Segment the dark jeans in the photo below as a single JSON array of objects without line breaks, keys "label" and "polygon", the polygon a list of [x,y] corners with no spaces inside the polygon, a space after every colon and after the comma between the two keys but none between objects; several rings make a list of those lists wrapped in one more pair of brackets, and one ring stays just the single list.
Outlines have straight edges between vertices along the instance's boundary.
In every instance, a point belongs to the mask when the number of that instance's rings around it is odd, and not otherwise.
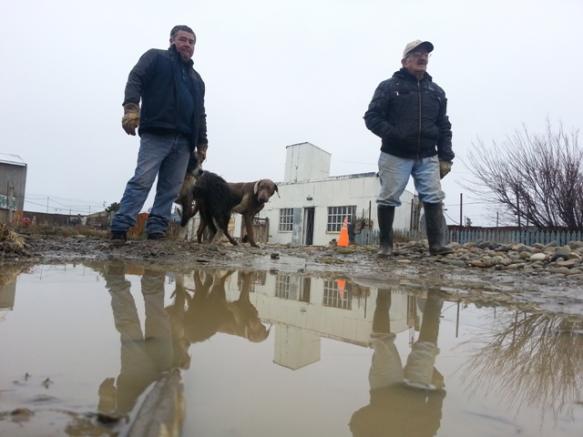
[{"label": "dark jeans", "polygon": [[157,176],[158,180],[155,199],[145,228],[148,233],[165,233],[171,216],[172,205],[177,196],[184,178],[190,154],[190,146],[187,138],[179,134],[157,135],[145,133],[141,139],[137,165],[134,176],[128,182],[117,212],[112,221],[111,228],[112,232],[125,232],[135,224],[137,214],[139,213]]}]

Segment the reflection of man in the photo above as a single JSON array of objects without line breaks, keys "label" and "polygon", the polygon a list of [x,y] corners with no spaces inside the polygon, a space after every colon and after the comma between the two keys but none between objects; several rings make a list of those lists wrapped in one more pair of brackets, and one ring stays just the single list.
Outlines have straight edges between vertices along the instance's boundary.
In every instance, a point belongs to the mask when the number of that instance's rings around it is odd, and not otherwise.
[{"label": "reflection of man", "polygon": [[438,327],[442,301],[437,294],[429,293],[424,307],[422,324],[418,341],[414,345],[403,370],[400,356],[394,343],[395,334],[391,333],[389,313],[391,298],[389,290],[379,290],[373,321],[372,343],[374,350],[369,376],[370,390],[370,403],[353,414],[350,423],[350,428],[354,436],[393,436],[422,437],[435,435],[440,425],[442,405],[445,393],[441,376],[434,368],[435,359],[438,353],[437,344]]},{"label": "reflection of man", "polygon": [[120,335],[121,347],[121,369],[117,379],[107,377],[99,387],[99,413],[105,417],[116,418],[124,416],[131,412],[137,399],[148,385],[160,377],[161,373],[173,367],[174,355],[170,323],[164,307],[164,273],[146,270],[141,279],[141,286],[145,304],[145,329],[143,334],[134,299],[130,292],[130,282],[125,279],[123,263],[113,263],[105,267],[104,276],[107,288],[111,295],[111,305],[116,328]]}]

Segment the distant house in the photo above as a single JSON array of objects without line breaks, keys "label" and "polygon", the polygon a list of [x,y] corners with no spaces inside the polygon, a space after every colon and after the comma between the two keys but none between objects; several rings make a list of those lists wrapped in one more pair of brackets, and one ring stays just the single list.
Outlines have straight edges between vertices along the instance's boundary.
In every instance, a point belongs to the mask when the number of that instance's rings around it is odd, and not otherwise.
[{"label": "distant house", "polygon": [[27,165],[19,155],[0,153],[0,223],[6,223],[9,219],[10,213],[19,210],[23,210],[25,193],[27,170]]},{"label": "distant house", "polygon": [[[355,226],[364,224],[378,230],[376,198],[378,194],[380,184],[375,172],[337,176],[330,176],[330,166],[331,154],[308,142],[287,146],[284,181],[278,182],[279,196],[275,194],[257,216],[268,219],[269,227],[268,241],[275,243],[303,245],[326,245],[333,239],[337,239],[344,219]],[[401,197],[402,206],[396,209],[394,224],[394,228],[405,231],[410,229],[412,203],[416,202],[414,194],[406,190]],[[235,214],[235,236],[240,236],[241,226],[241,217]]]}]

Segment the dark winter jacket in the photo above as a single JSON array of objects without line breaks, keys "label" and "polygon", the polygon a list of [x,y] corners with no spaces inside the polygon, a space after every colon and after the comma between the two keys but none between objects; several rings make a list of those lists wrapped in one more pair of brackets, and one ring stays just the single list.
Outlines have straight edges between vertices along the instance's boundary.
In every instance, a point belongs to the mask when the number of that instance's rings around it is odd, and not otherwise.
[{"label": "dark winter jacket", "polygon": [[[183,62],[175,49],[172,45],[168,50],[151,49],[142,55],[138,62],[130,72],[126,86],[124,104],[129,103],[139,104],[141,98],[141,110],[139,131],[140,135],[146,132],[154,133],[171,132],[183,133],[190,138],[192,149],[200,144],[207,144],[206,119],[204,104],[205,85],[200,76],[192,67],[192,59],[187,63]],[[186,114],[191,114],[191,120],[184,120]],[[188,102],[189,97],[192,103]]]},{"label": "dark winter jacket", "polygon": [[404,68],[394,73],[393,77],[381,83],[377,88],[364,118],[367,127],[382,139],[382,151],[398,157],[410,159],[418,159],[433,156],[437,154],[440,160],[451,161],[454,157],[451,144],[452,133],[450,123],[446,112],[447,104],[445,93],[438,85],[432,82],[432,77],[425,73],[423,80],[419,80]]}]

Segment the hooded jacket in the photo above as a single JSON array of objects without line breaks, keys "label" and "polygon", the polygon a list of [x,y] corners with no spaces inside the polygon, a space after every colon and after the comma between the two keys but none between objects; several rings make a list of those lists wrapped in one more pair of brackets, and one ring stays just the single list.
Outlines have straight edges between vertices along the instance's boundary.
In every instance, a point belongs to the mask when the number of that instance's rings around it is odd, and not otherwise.
[{"label": "hooded jacket", "polygon": [[[125,96],[123,104],[130,103],[139,104],[141,98],[141,108],[139,133],[182,132],[188,135],[193,149],[201,144],[207,144],[206,114],[204,104],[205,85],[200,76],[192,67],[192,60],[184,63],[173,45],[168,50],[151,49],[144,53],[129,74],[125,90]],[[192,113],[191,126],[188,130],[188,122],[181,119],[185,111]],[[181,108],[181,103],[186,98],[192,98],[192,104],[187,108]],[[183,79],[182,74],[188,75]]]},{"label": "hooded jacket", "polygon": [[437,154],[440,160],[451,161],[454,157],[451,142],[452,137],[451,124],[447,115],[447,103],[445,91],[432,81],[431,77],[427,72],[420,81],[403,67],[389,79],[380,83],[375,92],[368,109],[364,116],[366,127],[382,139],[381,151],[399,157],[409,159],[419,159],[433,156]]}]

